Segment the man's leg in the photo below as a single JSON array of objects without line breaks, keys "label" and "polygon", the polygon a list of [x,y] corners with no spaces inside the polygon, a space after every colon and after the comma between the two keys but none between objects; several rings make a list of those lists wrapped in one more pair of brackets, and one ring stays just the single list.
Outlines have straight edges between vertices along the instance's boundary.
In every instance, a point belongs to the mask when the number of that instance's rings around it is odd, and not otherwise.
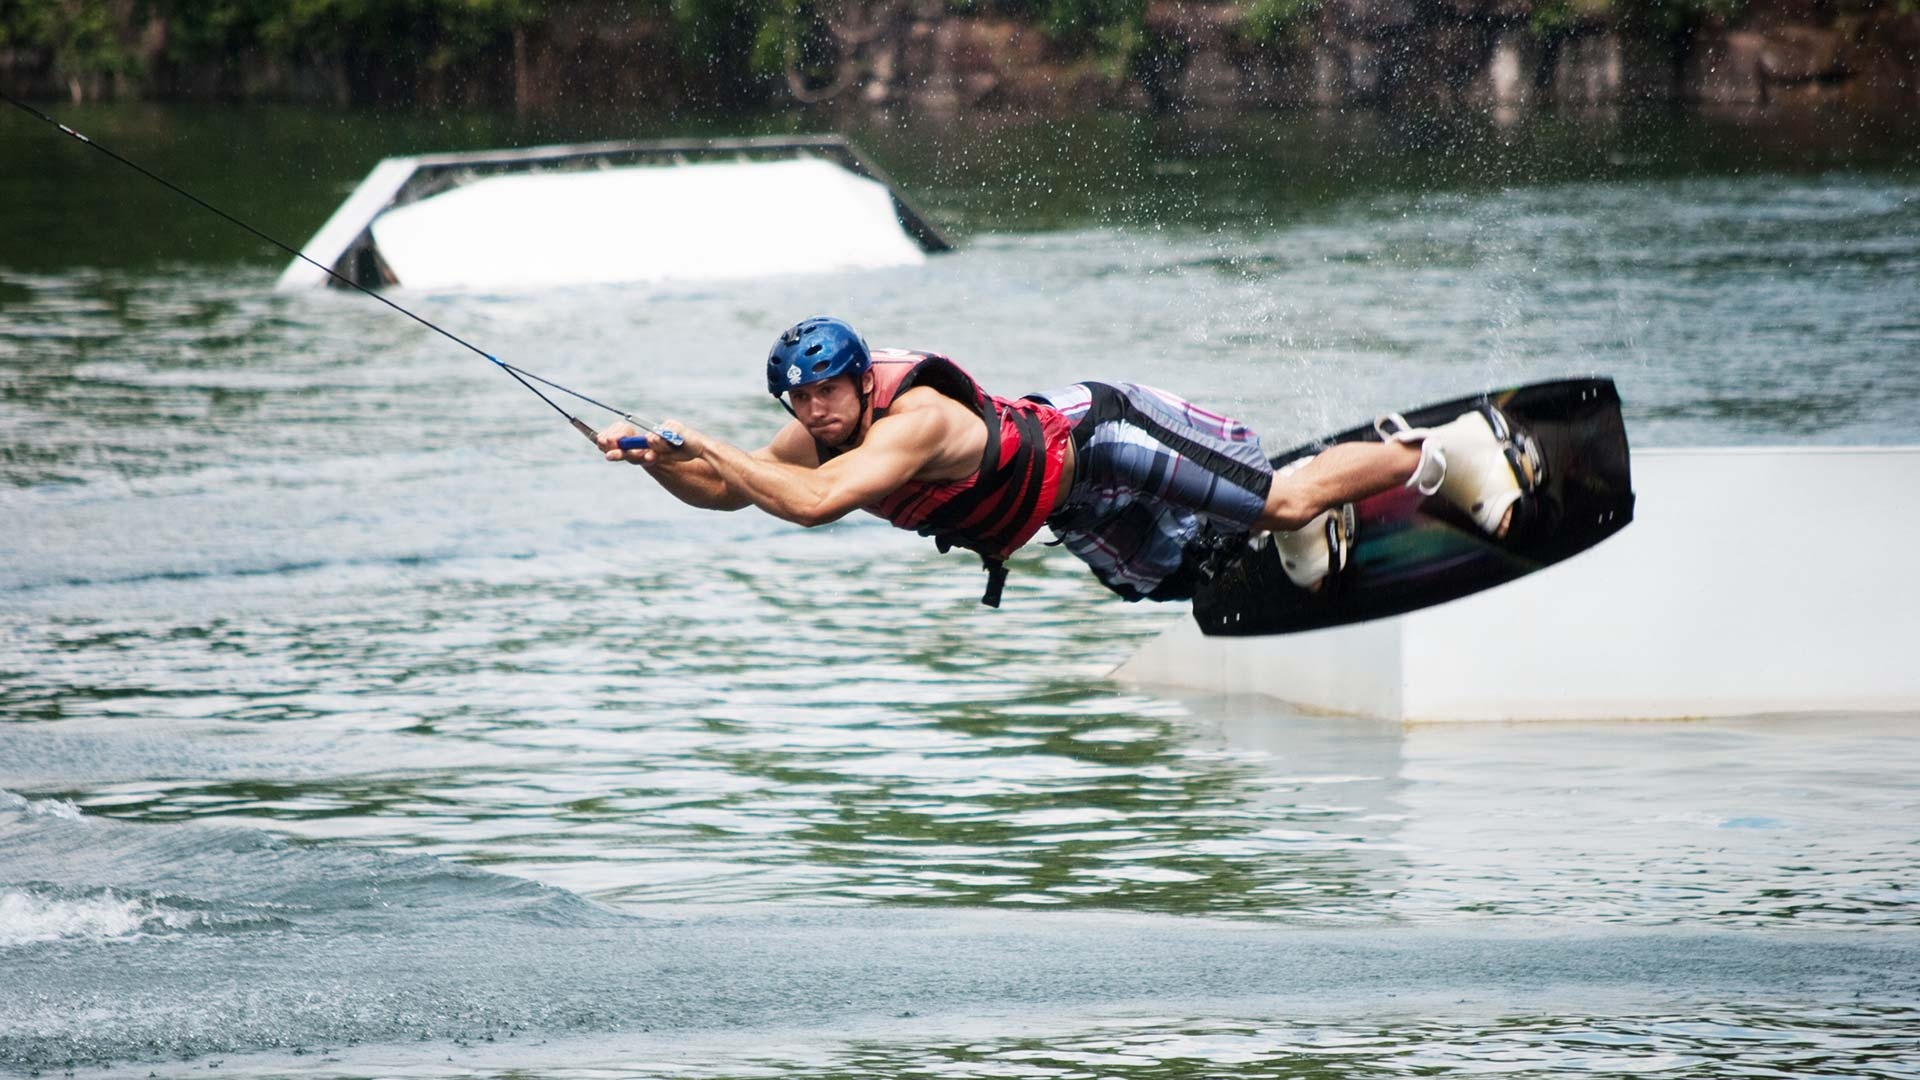
[{"label": "man's leg", "polygon": [[1259,531],[1290,532],[1301,528],[1325,511],[1406,484],[1421,461],[1422,451],[1416,443],[1337,443],[1314,457],[1300,469],[1275,476],[1256,527]]},{"label": "man's leg", "polygon": [[1335,444],[1301,465],[1282,470],[1274,478],[1258,526],[1275,533],[1291,533],[1306,527],[1325,512],[1402,484],[1440,495],[1467,512],[1488,534],[1504,538],[1511,525],[1514,502],[1539,484],[1543,463],[1530,441],[1511,432],[1503,415],[1489,407],[1464,413],[1452,422],[1430,429],[1412,429],[1398,415],[1385,417],[1377,424],[1384,442]]},{"label": "man's leg", "polygon": [[1190,596],[1198,564],[1218,554],[1207,536],[1240,537],[1256,529],[1272,481],[1272,469],[1256,435],[1239,421],[1211,412],[1164,391],[1132,384],[1084,383],[1033,395],[1059,409],[1075,423],[1075,479],[1067,500],[1048,525],[1069,550],[1087,562],[1104,584],[1126,598],[1173,599]]}]

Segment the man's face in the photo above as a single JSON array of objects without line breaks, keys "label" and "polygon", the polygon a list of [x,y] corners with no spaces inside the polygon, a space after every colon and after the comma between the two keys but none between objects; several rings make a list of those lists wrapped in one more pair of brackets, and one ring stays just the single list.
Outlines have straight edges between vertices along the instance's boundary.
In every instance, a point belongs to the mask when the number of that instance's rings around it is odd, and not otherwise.
[{"label": "man's face", "polygon": [[[795,388],[787,392],[787,401],[797,418],[815,439],[829,446],[838,447],[844,445],[860,430],[862,403],[854,382],[855,376],[849,374]],[[864,373],[857,378],[871,379],[871,373]]]}]

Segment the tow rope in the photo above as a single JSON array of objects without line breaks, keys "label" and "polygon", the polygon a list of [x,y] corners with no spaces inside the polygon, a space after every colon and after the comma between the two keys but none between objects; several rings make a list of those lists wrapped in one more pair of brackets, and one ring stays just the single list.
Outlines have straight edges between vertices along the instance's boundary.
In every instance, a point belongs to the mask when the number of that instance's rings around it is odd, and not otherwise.
[{"label": "tow rope", "polygon": [[[327,274],[330,278],[364,294],[491,362],[563,416],[575,429],[597,445],[596,431],[532,384],[538,383],[604,410],[676,447],[684,443],[679,433],[639,422],[632,414],[502,360],[444,328],[326,266],[302,252],[225,211],[16,98],[0,92],[1,99],[161,185],[241,229]],[[645,439],[621,439],[621,449],[644,449]]]}]

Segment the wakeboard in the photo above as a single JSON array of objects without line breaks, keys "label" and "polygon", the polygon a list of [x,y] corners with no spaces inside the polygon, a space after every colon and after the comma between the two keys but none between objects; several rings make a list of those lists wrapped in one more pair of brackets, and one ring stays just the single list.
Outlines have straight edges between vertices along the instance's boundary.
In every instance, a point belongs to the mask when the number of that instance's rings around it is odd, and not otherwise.
[{"label": "wakeboard", "polygon": [[[1546,463],[1544,482],[1529,498],[1535,501],[1525,525],[1496,540],[1443,499],[1402,486],[1355,503],[1356,519],[1346,567],[1315,592],[1293,585],[1282,568],[1277,544],[1247,549],[1197,588],[1192,612],[1203,633],[1212,636],[1272,635],[1319,629],[1397,615],[1463,597],[1523,576],[1584,551],[1628,525],[1634,508],[1628,446],[1617,389],[1610,378],[1588,378],[1543,382],[1446,401],[1403,414],[1412,427],[1436,427],[1485,403],[1498,407],[1516,430],[1532,437]],[[1381,441],[1372,425],[1363,425],[1271,457],[1275,469],[1343,442]]]}]

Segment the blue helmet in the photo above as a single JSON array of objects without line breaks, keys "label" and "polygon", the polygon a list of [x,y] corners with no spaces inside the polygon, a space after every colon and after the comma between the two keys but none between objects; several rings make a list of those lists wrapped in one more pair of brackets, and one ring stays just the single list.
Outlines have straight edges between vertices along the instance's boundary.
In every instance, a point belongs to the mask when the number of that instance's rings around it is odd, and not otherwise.
[{"label": "blue helmet", "polygon": [[803,320],[784,332],[771,349],[767,363],[768,391],[778,398],[796,387],[819,382],[844,374],[859,375],[871,369],[871,354],[865,342],[849,324],[836,318],[820,316]]}]

